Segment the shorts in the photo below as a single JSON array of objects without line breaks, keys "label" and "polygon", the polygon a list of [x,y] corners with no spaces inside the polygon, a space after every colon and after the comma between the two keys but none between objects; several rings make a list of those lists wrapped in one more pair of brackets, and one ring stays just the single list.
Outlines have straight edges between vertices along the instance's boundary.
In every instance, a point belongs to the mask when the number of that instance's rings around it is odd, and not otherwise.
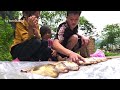
[{"label": "shorts", "polygon": [[81,48],[82,44],[82,43],[81,39],[78,39],[78,42],[72,50],[74,52]]},{"label": "shorts", "polygon": [[[75,52],[81,48],[82,44],[82,42],[80,38],[79,37],[78,42],[72,50],[74,52]],[[67,57],[69,57],[60,53],[58,53],[62,58]]]}]

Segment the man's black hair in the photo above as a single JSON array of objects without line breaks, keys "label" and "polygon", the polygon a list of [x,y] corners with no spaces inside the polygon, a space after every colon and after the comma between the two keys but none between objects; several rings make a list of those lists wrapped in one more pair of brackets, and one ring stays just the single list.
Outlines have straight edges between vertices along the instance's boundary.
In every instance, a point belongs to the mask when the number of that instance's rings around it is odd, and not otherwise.
[{"label": "man's black hair", "polygon": [[67,16],[70,14],[78,14],[80,16],[82,11],[67,11]]},{"label": "man's black hair", "polygon": [[33,15],[33,13],[34,15],[36,11],[22,11],[23,17],[21,19],[25,18],[25,16],[29,17]]},{"label": "man's black hair", "polygon": [[32,16],[36,11],[23,11],[23,15],[24,14],[28,16]]}]

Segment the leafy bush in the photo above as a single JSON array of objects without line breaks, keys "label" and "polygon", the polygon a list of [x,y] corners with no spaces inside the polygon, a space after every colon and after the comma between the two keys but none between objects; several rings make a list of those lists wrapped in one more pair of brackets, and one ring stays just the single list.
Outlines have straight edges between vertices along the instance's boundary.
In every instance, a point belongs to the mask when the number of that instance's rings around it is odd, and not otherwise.
[{"label": "leafy bush", "polygon": [[105,52],[105,56],[115,56],[120,55],[119,53],[107,52]]},{"label": "leafy bush", "polygon": [[10,53],[9,52],[10,48],[13,38],[13,31],[14,31],[11,25],[11,23],[10,25],[7,21],[6,23],[4,19],[1,18],[3,17],[0,17],[0,60],[11,60],[12,58]]}]

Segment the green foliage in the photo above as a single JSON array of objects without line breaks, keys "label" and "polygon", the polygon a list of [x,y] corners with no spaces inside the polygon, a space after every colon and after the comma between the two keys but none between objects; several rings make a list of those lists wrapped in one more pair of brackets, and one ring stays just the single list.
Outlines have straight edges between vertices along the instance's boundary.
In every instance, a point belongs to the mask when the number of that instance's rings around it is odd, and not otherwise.
[{"label": "green foliage", "polygon": [[18,19],[19,15],[19,11],[0,11],[0,60],[12,60],[12,58],[10,52],[10,47],[12,43],[13,38],[14,34],[13,36],[15,25],[15,23],[11,22],[11,23],[7,21],[9,20],[13,20]]},{"label": "green foliage", "polygon": [[83,15],[81,18],[80,16],[80,21],[79,22],[82,27],[81,28],[82,31],[83,29],[86,35],[90,35],[94,34],[93,29],[95,29],[95,27],[91,24],[93,23],[90,23]]},{"label": "green foliage", "polygon": [[105,52],[105,56],[116,56],[120,55],[119,53],[107,52]]},{"label": "green foliage", "polygon": [[59,22],[63,21],[65,17],[66,12],[64,11],[41,11],[41,19],[42,25],[49,25],[54,32],[56,32],[58,24],[59,24]]},{"label": "green foliage", "polygon": [[18,19],[19,13],[18,11],[0,11],[0,60],[12,60],[12,58],[10,52],[10,47],[12,43],[14,30],[14,24],[16,23],[12,23],[8,22],[8,20],[12,19],[10,20]]},{"label": "green foliage", "polygon": [[[19,15],[20,15],[20,11],[0,11],[0,15],[5,21],[6,19],[9,20],[7,19],[12,20],[18,19]],[[14,29],[15,27],[15,23],[9,23],[11,24]]]},{"label": "green foliage", "polygon": [[103,39],[100,45],[101,49],[103,46],[107,46],[107,50],[111,48],[111,45],[113,50],[113,44],[115,46],[116,45],[120,45],[120,41],[119,43],[120,39],[120,28],[119,24],[113,24],[111,25],[106,25],[106,26],[103,30],[102,34],[103,38],[102,36]]}]

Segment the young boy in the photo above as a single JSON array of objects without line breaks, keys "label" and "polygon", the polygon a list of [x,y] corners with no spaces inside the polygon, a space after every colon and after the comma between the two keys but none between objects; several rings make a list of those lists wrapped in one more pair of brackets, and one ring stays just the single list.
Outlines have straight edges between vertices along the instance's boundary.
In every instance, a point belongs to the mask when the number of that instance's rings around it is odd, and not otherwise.
[{"label": "young boy", "polygon": [[74,62],[79,63],[79,59],[80,60],[84,61],[84,58],[80,55],[76,53],[75,52],[83,46],[84,46],[88,45],[89,41],[89,38],[87,38],[83,36],[78,35],[78,24],[81,12],[82,11],[67,11],[67,14],[66,21],[62,23],[59,25],[55,39],[53,43],[53,46],[58,53],[59,51],[59,54],[63,57],[69,57],[70,60]]},{"label": "young boy", "polygon": [[47,61],[50,56],[51,58],[51,52],[52,52],[50,48],[48,48],[48,44],[43,41],[41,41],[41,37],[38,23],[38,20],[40,16],[40,11],[23,11],[23,16],[21,20],[21,22],[17,22],[16,25],[15,34],[14,41],[11,47],[11,51],[10,52],[13,58],[13,59],[17,58],[21,61],[37,61],[41,60],[45,61],[45,60]]}]

